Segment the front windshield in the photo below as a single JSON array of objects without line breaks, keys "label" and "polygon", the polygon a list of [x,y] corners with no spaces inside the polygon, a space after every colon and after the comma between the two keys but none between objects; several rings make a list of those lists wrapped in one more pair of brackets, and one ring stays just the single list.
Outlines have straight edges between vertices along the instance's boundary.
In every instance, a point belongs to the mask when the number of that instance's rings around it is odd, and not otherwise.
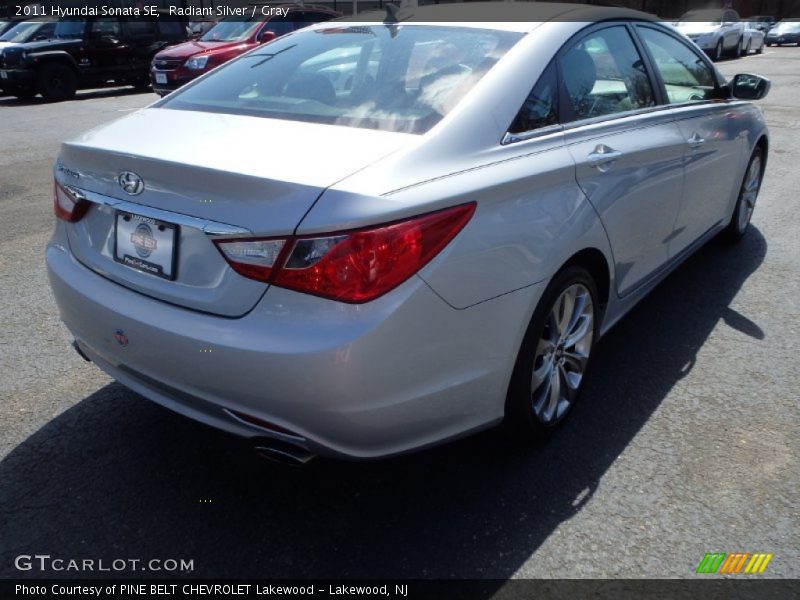
[{"label": "front windshield", "polygon": [[83,38],[86,25],[86,20],[62,20],[57,23],[55,28],[54,37],[62,39],[79,39]]},{"label": "front windshield", "polygon": [[4,34],[0,36],[0,41],[5,42],[24,42],[40,28],[42,24],[38,22],[22,22],[9,30]]},{"label": "front windshield", "polygon": [[228,64],[197,83],[172,94],[160,105],[164,108],[235,114],[423,134],[445,116],[523,35],[518,33],[465,27],[422,25],[343,25],[291,34],[259,48]]},{"label": "front windshield", "polygon": [[262,16],[247,20],[242,20],[236,17],[222,20],[210,29],[200,40],[204,42],[231,42],[244,40],[251,36],[254,31],[263,21]]}]

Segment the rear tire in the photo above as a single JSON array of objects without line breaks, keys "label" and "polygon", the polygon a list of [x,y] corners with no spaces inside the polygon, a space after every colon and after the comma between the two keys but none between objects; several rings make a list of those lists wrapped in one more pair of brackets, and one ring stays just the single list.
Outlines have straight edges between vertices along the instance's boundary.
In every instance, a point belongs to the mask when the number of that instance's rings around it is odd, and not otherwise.
[{"label": "rear tire", "polygon": [[515,365],[507,395],[505,425],[518,437],[534,442],[546,439],[568,415],[581,393],[597,336],[600,318],[600,313],[596,283],[588,271],[581,266],[571,266],[556,274],[547,287],[540,300],[525,334]]},{"label": "rear tire", "polygon": [[74,97],[77,87],[77,75],[71,68],[65,65],[57,63],[54,63],[43,66],[38,74],[37,81],[39,90],[45,99],[53,101],[61,101],[70,99]]},{"label": "rear tire", "polygon": [[722,60],[724,52],[723,42],[721,38],[716,45],[714,54],[713,58],[714,62],[718,62],[718,61]]},{"label": "rear tire", "polygon": [[724,236],[731,242],[737,242],[742,239],[748,230],[757,199],[763,177],[764,156],[762,148],[757,147],[754,151],[748,164],[736,203],[731,220],[724,232]]},{"label": "rear tire", "polygon": [[733,54],[735,58],[739,58],[743,56],[744,54],[744,47],[743,49],[744,39],[742,38],[741,37],[738,41],[733,53]]},{"label": "rear tire", "polygon": [[24,101],[29,101],[33,99],[37,94],[37,90],[15,90],[10,94],[18,99]]},{"label": "rear tire", "polygon": [[145,91],[150,88],[151,84],[149,77],[137,79],[132,82],[132,85],[136,91]]}]

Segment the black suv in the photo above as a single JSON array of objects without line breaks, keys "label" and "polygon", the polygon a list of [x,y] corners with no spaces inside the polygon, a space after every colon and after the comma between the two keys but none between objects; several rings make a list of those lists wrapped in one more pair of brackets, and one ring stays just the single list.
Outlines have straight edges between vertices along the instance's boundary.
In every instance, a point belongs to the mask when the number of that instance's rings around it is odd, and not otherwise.
[{"label": "black suv", "polygon": [[146,88],[149,84],[149,67],[154,54],[169,44],[187,39],[187,30],[183,22],[157,19],[147,20],[132,20],[104,17],[82,19],[70,19],[59,21],[55,28],[54,39],[11,46],[0,51],[0,90],[26,100],[40,93],[48,100],[64,100],[72,98],[78,88],[99,87],[111,84]]}]

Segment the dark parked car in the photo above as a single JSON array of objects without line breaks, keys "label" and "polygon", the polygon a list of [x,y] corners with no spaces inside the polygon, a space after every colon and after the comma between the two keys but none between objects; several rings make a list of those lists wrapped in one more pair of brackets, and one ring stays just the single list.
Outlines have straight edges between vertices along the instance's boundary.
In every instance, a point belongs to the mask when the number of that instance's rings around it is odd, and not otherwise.
[{"label": "dark parked car", "polygon": [[762,15],[757,15],[746,18],[746,20],[755,24],[756,24],[758,29],[765,32],[772,28],[775,24],[776,21],[774,17],[770,16]]},{"label": "dark parked car", "polygon": [[149,86],[148,70],[153,56],[167,44],[186,40],[187,34],[184,22],[158,19],[148,20],[127,20],[105,17],[84,19],[71,19],[59,21],[55,26],[54,39],[10,46],[0,54],[0,87],[7,93],[22,98],[31,98],[40,92],[47,100],[65,100],[73,97],[77,89],[110,85],[131,85],[144,88]]},{"label": "dark parked car", "polygon": [[288,6],[287,16],[265,16],[257,15],[249,20],[236,17],[221,20],[198,40],[194,40],[165,49],[154,57],[151,71],[153,90],[163,96],[210,70],[262,44],[281,36],[314,23],[327,21],[342,15],[326,7],[307,5]]},{"label": "dark parked car", "polygon": [[766,40],[769,47],[775,44],[779,46],[786,44],[796,44],[800,45],[800,19],[786,19],[777,23],[767,34]]}]

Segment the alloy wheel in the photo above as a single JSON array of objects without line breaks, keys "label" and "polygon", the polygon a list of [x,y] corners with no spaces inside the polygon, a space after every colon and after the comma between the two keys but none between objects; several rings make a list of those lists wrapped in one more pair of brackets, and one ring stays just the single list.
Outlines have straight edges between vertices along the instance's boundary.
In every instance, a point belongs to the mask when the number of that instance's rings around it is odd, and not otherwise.
[{"label": "alloy wheel", "polygon": [[738,229],[742,232],[746,229],[752,216],[760,187],[761,177],[761,155],[755,155],[750,163],[743,187],[738,218]]},{"label": "alloy wheel", "polygon": [[547,425],[557,422],[567,411],[576,397],[583,380],[592,346],[594,331],[595,311],[591,293],[583,284],[576,283],[566,288],[556,299],[547,317],[534,356],[531,386],[531,396],[533,413],[540,422]]}]

